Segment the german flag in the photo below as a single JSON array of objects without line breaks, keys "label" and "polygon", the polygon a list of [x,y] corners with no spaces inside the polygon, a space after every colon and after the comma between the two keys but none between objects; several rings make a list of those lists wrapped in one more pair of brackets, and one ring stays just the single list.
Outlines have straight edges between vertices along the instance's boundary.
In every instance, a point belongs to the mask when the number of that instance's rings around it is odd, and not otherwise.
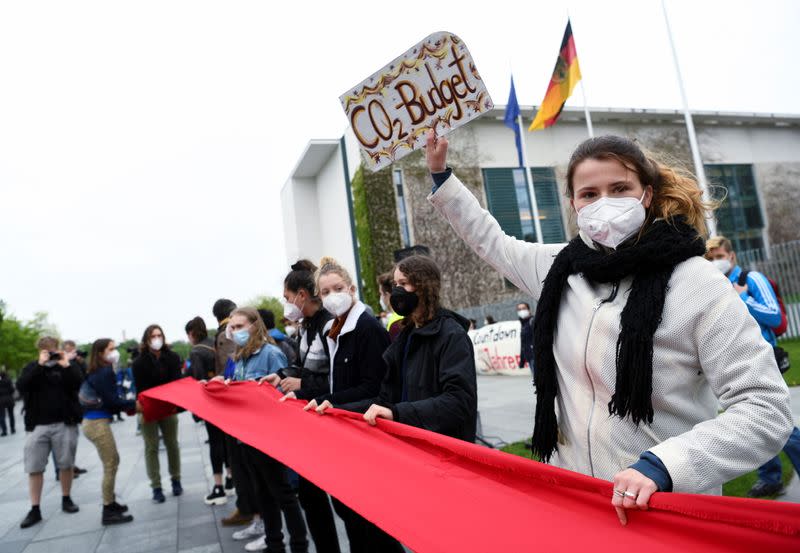
[{"label": "german flag", "polygon": [[581,74],[578,62],[576,48],[569,19],[561,45],[559,55],[544,99],[538,110],[535,118],[530,126],[529,131],[545,129],[555,124],[561,112],[566,101],[572,93],[575,86],[581,78]]}]

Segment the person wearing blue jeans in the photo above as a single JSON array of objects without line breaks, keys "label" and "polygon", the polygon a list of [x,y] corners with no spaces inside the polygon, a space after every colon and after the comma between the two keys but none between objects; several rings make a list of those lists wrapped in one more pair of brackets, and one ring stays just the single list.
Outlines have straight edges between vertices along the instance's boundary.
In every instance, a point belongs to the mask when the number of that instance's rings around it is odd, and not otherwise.
[{"label": "person wearing blue jeans", "polygon": [[[721,235],[708,239],[706,257],[714,263],[728,278],[747,306],[750,313],[758,323],[763,337],[773,347],[777,347],[777,340],[773,329],[781,324],[782,316],[777,296],[769,281],[763,274],[753,271],[742,274],[742,269],[736,264],[736,256],[730,241]],[[782,477],[782,464],[779,456],[776,456],[758,468],[758,480],[748,492],[748,496],[756,498],[777,495],[784,492]],[[783,449],[796,470],[800,475],[800,431],[796,426]]]}]

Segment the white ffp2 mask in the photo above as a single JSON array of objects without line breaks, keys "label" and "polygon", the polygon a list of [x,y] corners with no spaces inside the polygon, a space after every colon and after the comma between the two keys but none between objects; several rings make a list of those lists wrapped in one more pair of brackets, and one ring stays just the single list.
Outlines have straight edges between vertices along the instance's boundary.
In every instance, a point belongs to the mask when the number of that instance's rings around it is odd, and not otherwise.
[{"label": "white ffp2 mask", "polygon": [[647,217],[642,204],[646,191],[639,200],[634,197],[622,197],[618,198],[602,197],[578,211],[577,223],[579,228],[594,241],[607,247],[615,249],[639,230]]}]

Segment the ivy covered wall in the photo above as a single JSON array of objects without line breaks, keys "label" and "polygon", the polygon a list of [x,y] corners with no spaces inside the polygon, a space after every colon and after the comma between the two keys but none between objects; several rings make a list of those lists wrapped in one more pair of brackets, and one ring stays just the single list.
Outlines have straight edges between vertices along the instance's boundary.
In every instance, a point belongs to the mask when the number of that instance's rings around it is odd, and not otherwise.
[{"label": "ivy covered wall", "polygon": [[366,169],[362,162],[352,181],[355,222],[362,281],[360,285],[365,303],[371,306],[376,313],[380,312],[379,293],[376,280],[378,275],[391,269],[394,263],[393,252],[401,247],[401,243],[395,198],[393,188],[391,167],[374,173]]}]

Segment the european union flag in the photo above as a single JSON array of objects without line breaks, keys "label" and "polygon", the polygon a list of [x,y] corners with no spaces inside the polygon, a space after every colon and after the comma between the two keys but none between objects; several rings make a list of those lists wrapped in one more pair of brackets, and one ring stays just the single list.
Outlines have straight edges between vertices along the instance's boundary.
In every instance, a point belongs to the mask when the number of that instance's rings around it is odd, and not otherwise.
[{"label": "european union flag", "polygon": [[520,131],[518,123],[518,118],[520,114],[520,108],[518,103],[512,74],[510,92],[504,119],[504,124],[514,131],[516,147],[518,155],[518,163],[520,167],[523,167],[523,158]]}]

